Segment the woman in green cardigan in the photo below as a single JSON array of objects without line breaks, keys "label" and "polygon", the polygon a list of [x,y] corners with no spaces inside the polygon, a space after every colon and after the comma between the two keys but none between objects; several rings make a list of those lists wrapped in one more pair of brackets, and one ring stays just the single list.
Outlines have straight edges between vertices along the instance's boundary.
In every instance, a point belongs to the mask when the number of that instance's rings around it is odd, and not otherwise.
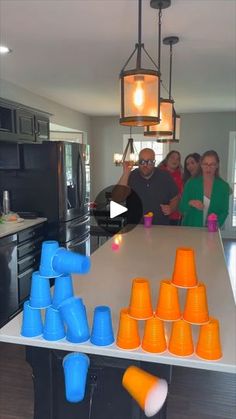
[{"label": "woman in green cardigan", "polygon": [[228,214],[230,189],[229,184],[222,179],[219,175],[219,155],[213,150],[209,150],[202,155],[200,164],[201,172],[199,176],[189,179],[185,185],[179,208],[183,216],[182,225],[187,226],[202,227],[206,225],[207,217],[208,214],[215,213],[218,218],[218,225],[222,226]]}]

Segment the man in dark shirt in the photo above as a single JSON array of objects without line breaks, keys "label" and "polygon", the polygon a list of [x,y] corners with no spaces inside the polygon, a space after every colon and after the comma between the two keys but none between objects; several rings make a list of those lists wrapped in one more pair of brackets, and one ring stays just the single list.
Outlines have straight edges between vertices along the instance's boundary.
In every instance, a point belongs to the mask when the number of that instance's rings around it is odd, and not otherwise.
[{"label": "man in dark shirt", "polygon": [[142,215],[148,212],[153,212],[153,223],[160,225],[169,225],[169,216],[176,208],[178,204],[178,188],[169,174],[155,167],[155,155],[153,149],[145,148],[139,153],[139,167],[132,171],[133,166],[129,162],[125,162],[123,166],[123,173],[118,183],[114,189],[112,195],[112,199],[117,202],[121,202],[126,200],[126,204],[128,209],[128,223],[137,223],[141,221],[138,206],[138,197],[141,201],[142,205]]}]

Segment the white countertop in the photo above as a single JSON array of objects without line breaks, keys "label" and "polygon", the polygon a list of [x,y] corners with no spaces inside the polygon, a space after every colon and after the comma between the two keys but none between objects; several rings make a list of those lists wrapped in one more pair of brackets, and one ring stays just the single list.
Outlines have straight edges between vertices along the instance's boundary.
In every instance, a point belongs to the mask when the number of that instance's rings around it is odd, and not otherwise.
[{"label": "white countertop", "polygon": [[17,232],[36,225],[44,222],[48,220],[45,218],[37,218],[35,219],[24,219],[24,221],[20,222],[4,222],[1,224],[0,225],[0,238],[11,234],[17,233]]},{"label": "white countertop", "polygon": [[[219,233],[208,233],[206,229],[181,227],[154,226],[149,230],[140,225],[129,233],[123,235],[120,249],[115,252],[111,249],[112,239],[107,242],[92,255],[92,269],[88,275],[74,276],[74,283],[75,293],[83,298],[88,314],[90,325],[92,320],[93,311],[96,305],[109,305],[112,311],[114,331],[117,332],[120,308],[128,306],[132,281],[135,277],[144,277],[150,280],[152,292],[153,305],[154,309],[156,305],[160,280],[171,277],[174,261],[176,248],[189,246],[195,248],[196,258],[196,263],[199,280],[204,282],[207,287],[208,304],[210,315],[219,319],[220,325],[223,356],[220,361],[204,361],[194,355],[189,357],[177,357],[166,352],[159,355],[145,352],[141,349],[134,351],[122,351],[114,344],[108,347],[95,346],[90,343],[74,344],[63,340],[55,342],[50,342],[40,338],[25,338],[20,336],[22,314],[18,315],[0,330],[0,341],[26,345],[36,346],[122,358],[140,360],[158,363],[226,372],[236,372],[236,330],[235,326],[236,312],[231,285],[225,262],[221,240]],[[199,326],[193,326],[193,337],[196,344]],[[180,300],[182,309],[184,301],[186,290],[180,290]],[[144,321],[139,321],[140,336],[142,337]],[[169,336],[170,322],[164,322]]]}]

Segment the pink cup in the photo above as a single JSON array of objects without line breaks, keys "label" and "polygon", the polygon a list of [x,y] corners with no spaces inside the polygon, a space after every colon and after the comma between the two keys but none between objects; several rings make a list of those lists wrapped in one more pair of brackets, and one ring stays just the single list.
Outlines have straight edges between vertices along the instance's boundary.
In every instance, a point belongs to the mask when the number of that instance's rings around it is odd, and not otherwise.
[{"label": "pink cup", "polygon": [[218,226],[217,215],[213,213],[211,214],[209,214],[207,221],[207,225],[209,233],[210,232],[217,232],[218,228]]},{"label": "pink cup", "polygon": [[153,216],[144,215],[144,227],[146,228],[150,228],[152,226]]}]

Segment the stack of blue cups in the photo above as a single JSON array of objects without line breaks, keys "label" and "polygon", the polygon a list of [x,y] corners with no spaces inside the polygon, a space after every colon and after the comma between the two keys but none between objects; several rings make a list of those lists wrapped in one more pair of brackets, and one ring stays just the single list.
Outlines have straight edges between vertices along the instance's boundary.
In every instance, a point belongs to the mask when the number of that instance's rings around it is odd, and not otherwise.
[{"label": "stack of blue cups", "polygon": [[[29,337],[43,336],[45,340],[58,340],[65,337],[64,319],[65,315],[60,314],[69,311],[66,304],[59,311],[60,304],[74,296],[72,280],[70,274],[75,273],[87,273],[90,268],[90,258],[67,250],[59,247],[58,241],[43,241],[39,271],[33,273],[31,285],[30,299],[24,303],[23,314],[23,318],[21,332],[22,336]],[[75,327],[70,324],[67,329],[67,334],[72,342],[78,342],[88,340],[90,335],[87,321],[86,310],[82,303],[82,309],[83,315],[80,324],[80,330],[75,332]],[[50,278],[55,278],[55,284],[53,298],[51,301],[50,284]],[[41,316],[41,309],[46,309],[44,328]],[[73,307],[78,306],[76,310],[78,311],[80,304],[77,302]]]}]

